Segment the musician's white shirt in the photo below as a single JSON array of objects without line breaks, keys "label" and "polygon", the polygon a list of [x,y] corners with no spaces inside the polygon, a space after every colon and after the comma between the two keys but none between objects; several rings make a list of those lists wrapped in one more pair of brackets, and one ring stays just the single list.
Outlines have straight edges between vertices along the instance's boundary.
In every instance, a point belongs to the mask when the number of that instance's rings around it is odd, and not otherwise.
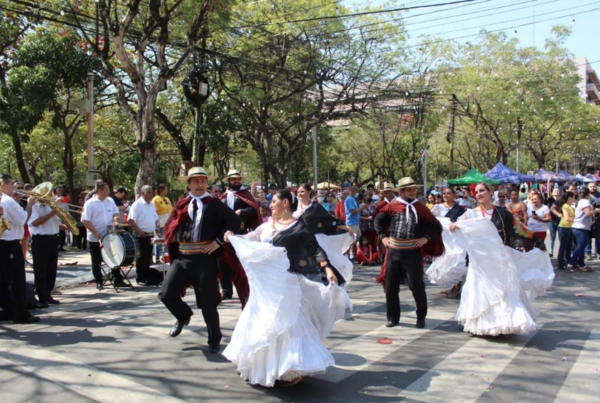
[{"label": "musician's white shirt", "polygon": [[[113,220],[114,216],[119,214],[119,211],[114,201],[109,196],[101,202],[95,195],[84,204],[81,220],[90,221],[96,230],[100,235],[101,238],[108,233],[108,226],[113,224]],[[90,242],[100,242],[88,229],[87,234],[87,240]]]},{"label": "musician's white shirt", "polygon": [[33,224],[37,219],[43,217],[52,212],[52,210],[49,206],[43,205],[38,202],[32,207],[32,212],[28,224],[31,235],[54,235],[58,234],[60,229],[59,226],[61,222],[59,218],[55,215],[41,225],[35,226]]},{"label": "musician's white shirt", "polygon": [[143,197],[139,197],[133,204],[130,209],[128,216],[128,218],[134,221],[143,232],[148,233],[153,233],[157,227],[156,223],[158,219],[158,216],[156,212],[156,207],[152,201],[146,202]]},{"label": "musician's white shirt", "polygon": [[1,239],[6,241],[21,240],[24,236],[24,226],[27,220],[27,212],[11,197],[4,193],[2,193],[2,197],[1,204],[4,210],[4,216],[11,225],[11,230],[6,230],[2,235]]}]

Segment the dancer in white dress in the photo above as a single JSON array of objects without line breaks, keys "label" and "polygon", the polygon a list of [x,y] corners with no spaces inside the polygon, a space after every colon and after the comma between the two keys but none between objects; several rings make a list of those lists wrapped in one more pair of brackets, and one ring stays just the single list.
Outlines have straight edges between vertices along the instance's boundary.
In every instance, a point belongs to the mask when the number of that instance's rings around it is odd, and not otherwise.
[{"label": "dancer in white dress", "polygon": [[433,259],[432,263],[426,271],[426,273],[431,282],[436,284],[442,288],[442,292],[453,298],[458,296],[465,278],[467,270],[467,259],[465,249],[460,245],[454,245],[459,241],[452,237],[448,229],[450,222],[456,222],[467,210],[455,203],[455,191],[450,187],[443,189],[442,194],[444,202],[433,206],[430,211],[438,218],[443,228],[442,236],[445,247],[445,251],[443,255]]},{"label": "dancer in white dress", "polygon": [[254,231],[242,237],[228,237],[247,274],[251,289],[250,298],[235,328],[230,342],[223,355],[236,364],[241,377],[250,383],[270,387],[274,386],[276,381],[292,384],[296,383],[305,376],[325,371],[327,367],[334,364],[334,359],[322,342],[330,333],[334,323],[343,317],[346,309],[350,307],[350,300],[344,288],[339,285],[351,280],[352,264],[341,254],[353,240],[348,234],[329,236],[311,233],[304,219],[297,220],[292,217],[292,194],[287,190],[280,190],[273,198],[271,205],[272,217]]},{"label": "dancer in white dress", "polygon": [[550,286],[554,277],[554,272],[547,254],[537,249],[524,253],[508,247],[519,234],[515,231],[514,217],[504,208],[493,206],[491,196],[493,190],[489,184],[481,183],[475,189],[479,207],[468,211],[455,223],[449,224],[449,229],[459,240],[469,255],[469,267],[456,318],[464,327],[465,332],[483,336],[493,336],[513,334],[525,334],[535,329],[537,312],[533,306],[533,300]]}]

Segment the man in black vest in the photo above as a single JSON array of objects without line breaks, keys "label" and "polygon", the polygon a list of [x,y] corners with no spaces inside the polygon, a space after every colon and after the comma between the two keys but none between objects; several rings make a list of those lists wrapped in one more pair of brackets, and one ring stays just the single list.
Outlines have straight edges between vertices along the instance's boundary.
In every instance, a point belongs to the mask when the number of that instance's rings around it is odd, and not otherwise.
[{"label": "man in black vest", "polygon": [[193,311],[182,299],[182,292],[190,282],[194,287],[197,305],[201,309],[207,327],[209,352],[216,353],[220,350],[221,333],[217,308],[220,301],[217,286],[217,250],[222,246],[229,235],[233,235],[240,225],[240,220],[235,213],[217,199],[212,198],[207,192],[208,184],[208,176],[203,167],[195,167],[190,169],[188,176],[178,178],[189,186],[189,196],[177,203],[165,225],[165,239],[172,262],[159,297],[177,320],[170,332],[170,336],[175,337],[180,334],[184,326],[189,324]]}]

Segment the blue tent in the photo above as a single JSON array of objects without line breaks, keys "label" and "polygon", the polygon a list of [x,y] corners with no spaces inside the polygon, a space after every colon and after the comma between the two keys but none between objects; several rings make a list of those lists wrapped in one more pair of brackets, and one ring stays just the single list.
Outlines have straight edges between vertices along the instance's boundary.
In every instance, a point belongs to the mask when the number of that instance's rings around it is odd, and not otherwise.
[{"label": "blue tent", "polygon": [[559,170],[558,176],[563,179],[567,181],[570,181],[574,179],[575,177],[572,175],[563,170],[561,170],[560,172]]},{"label": "blue tent", "polygon": [[580,181],[578,182],[588,183],[593,182],[595,181],[591,179],[583,176],[580,174],[576,174],[574,178],[574,181]]},{"label": "blue tent", "polygon": [[490,170],[484,174],[485,176],[500,181],[500,183],[515,183],[532,182],[537,181],[535,177],[519,173],[510,169],[500,162]]},{"label": "blue tent", "polygon": [[539,170],[534,176],[536,181],[541,182],[546,182],[551,178],[556,176],[555,172],[550,171],[546,171],[543,169],[539,169]]}]

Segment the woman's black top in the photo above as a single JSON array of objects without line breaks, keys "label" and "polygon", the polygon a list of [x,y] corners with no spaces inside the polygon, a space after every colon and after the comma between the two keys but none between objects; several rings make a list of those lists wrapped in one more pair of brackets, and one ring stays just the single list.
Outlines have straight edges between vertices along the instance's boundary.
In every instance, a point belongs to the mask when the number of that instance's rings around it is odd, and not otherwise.
[{"label": "woman's black top", "polygon": [[274,246],[285,246],[290,264],[289,272],[307,275],[313,275],[320,273],[325,277],[325,267],[332,268],[338,280],[338,284],[341,285],[346,281],[344,279],[328,260],[326,252],[320,247],[316,239],[315,234],[320,233],[327,235],[333,235],[339,233],[337,227],[337,220],[333,217],[319,204],[313,203],[298,220],[294,225],[287,229],[278,233],[274,236],[272,241]]}]

